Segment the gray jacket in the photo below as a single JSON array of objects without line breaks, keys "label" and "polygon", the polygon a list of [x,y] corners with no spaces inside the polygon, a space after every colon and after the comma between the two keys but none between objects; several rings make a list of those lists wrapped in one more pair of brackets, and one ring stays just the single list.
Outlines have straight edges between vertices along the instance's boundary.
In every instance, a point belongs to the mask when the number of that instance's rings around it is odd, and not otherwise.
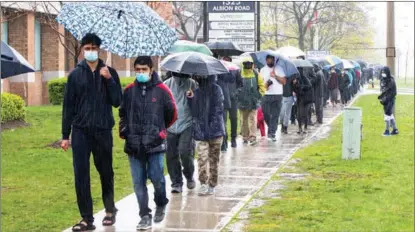
[{"label": "gray jacket", "polygon": [[172,126],[168,128],[168,132],[176,134],[180,134],[181,133],[192,125],[192,117],[190,109],[187,100],[186,92],[190,89],[193,91],[195,90],[197,86],[195,81],[189,78],[182,78],[173,76],[164,82],[165,86],[166,84],[172,92],[174,99],[175,99],[178,113],[178,118],[176,122]]}]

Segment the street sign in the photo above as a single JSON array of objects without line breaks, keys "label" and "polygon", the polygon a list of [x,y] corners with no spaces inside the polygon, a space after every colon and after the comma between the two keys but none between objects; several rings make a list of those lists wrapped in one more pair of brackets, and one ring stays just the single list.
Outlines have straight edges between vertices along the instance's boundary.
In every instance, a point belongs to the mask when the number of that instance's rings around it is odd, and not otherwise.
[{"label": "street sign", "polygon": [[307,59],[315,59],[322,58],[330,54],[329,53],[328,51],[318,51],[314,50],[312,51],[307,51]]},{"label": "street sign", "polygon": [[230,41],[236,43],[244,52],[254,52],[256,47],[256,37],[255,2],[233,1],[217,1],[215,2],[208,2],[209,31],[208,36],[210,41]]}]

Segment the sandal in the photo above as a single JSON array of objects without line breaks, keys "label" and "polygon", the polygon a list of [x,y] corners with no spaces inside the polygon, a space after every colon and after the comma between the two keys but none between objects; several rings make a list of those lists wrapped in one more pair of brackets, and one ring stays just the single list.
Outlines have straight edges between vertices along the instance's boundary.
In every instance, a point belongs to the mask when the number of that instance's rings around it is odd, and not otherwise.
[{"label": "sandal", "polygon": [[[94,230],[97,228],[92,224],[90,224],[83,220],[81,221],[77,224],[72,227],[72,231],[83,231]],[[88,223],[85,225],[84,223]],[[83,224],[82,222],[83,222],[84,222]]]},{"label": "sandal", "polygon": [[[105,226],[112,226],[114,223],[115,225],[116,219],[117,210],[114,210],[116,211],[112,213],[112,216],[105,216],[102,221],[102,225]],[[105,223],[106,221],[110,221],[109,223]]]}]

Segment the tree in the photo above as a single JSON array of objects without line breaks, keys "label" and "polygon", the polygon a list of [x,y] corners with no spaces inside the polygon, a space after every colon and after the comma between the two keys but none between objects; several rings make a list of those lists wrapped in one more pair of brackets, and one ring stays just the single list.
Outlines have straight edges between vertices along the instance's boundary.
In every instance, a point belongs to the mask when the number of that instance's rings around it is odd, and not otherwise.
[{"label": "tree", "polygon": [[196,41],[197,37],[203,26],[204,19],[203,12],[203,2],[173,2],[173,14],[177,23],[179,28],[176,28],[178,33],[183,36],[187,40]]}]

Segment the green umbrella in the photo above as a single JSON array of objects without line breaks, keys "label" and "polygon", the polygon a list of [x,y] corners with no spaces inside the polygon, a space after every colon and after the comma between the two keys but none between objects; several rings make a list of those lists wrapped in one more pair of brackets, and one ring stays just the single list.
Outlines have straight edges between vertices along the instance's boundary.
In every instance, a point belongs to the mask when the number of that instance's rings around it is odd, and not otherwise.
[{"label": "green umbrella", "polygon": [[184,40],[180,40],[176,42],[175,43],[171,48],[170,47],[169,53],[191,52],[198,52],[207,55],[212,56],[213,54],[211,50],[204,44],[200,44],[193,42]]}]

